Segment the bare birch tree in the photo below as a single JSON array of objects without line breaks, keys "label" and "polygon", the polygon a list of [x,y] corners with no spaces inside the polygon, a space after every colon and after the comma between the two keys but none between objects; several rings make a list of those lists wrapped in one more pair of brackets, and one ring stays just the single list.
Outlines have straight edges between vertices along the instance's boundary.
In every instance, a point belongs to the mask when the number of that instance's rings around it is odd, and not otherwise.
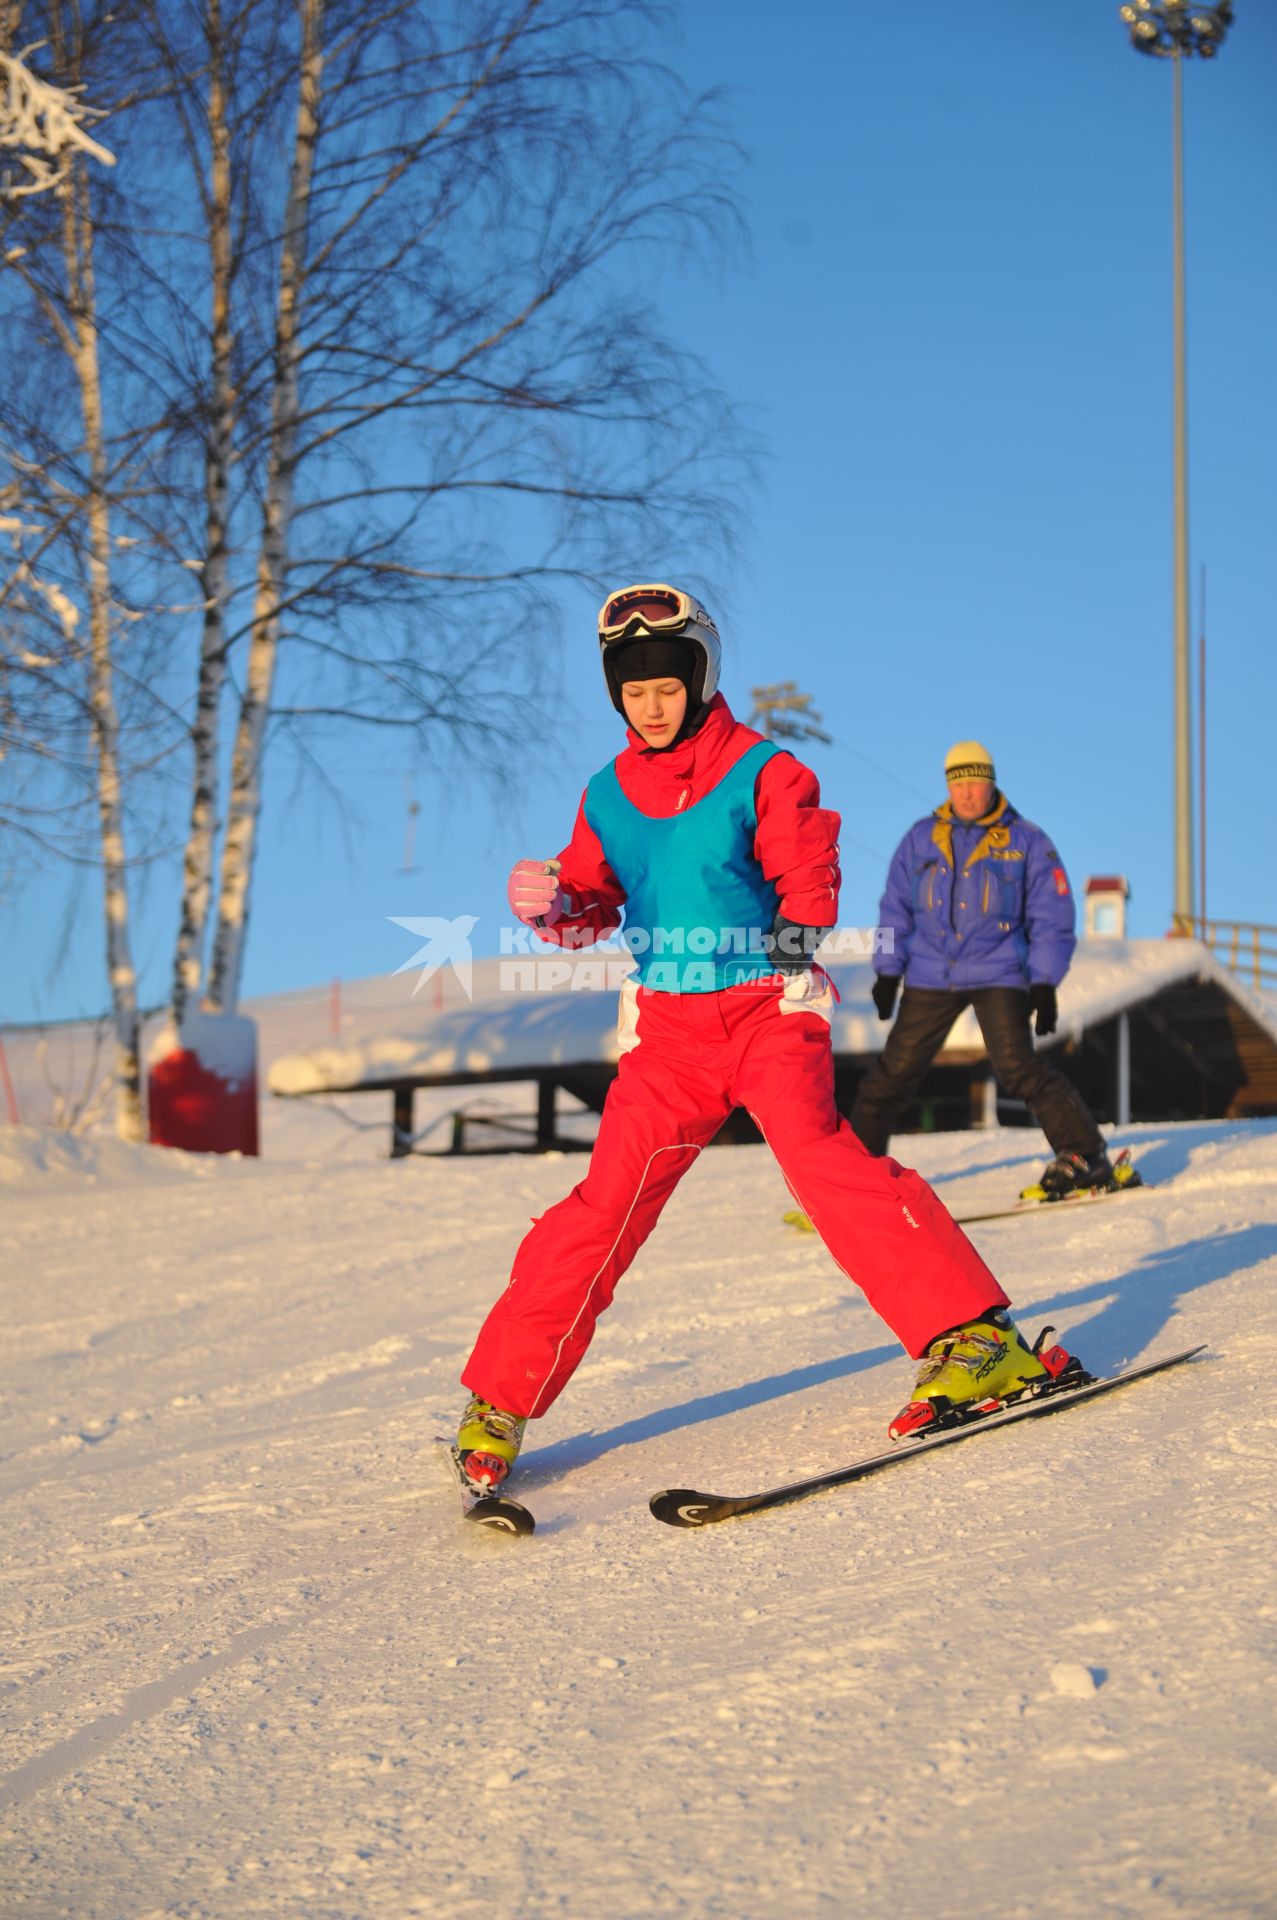
[{"label": "bare birch tree", "polygon": [[148,10],[151,39],[173,84],[170,104],[181,126],[192,179],[199,194],[207,239],[207,279],[209,292],[208,399],[203,465],[205,513],[204,538],[199,572],[203,594],[203,618],[194,715],[191,727],[192,784],[171,992],[172,1023],[179,1032],[187,1001],[200,991],[206,928],[211,897],[217,813],[219,722],[228,651],[227,619],[230,599],[231,471],[235,453],[236,399],[232,305],[235,269],[232,200],[231,66],[233,45],[242,38],[242,7],[227,20],[221,0],[206,0],[202,25],[205,80],[203,126],[191,123],[192,91],[172,43],[153,7]]},{"label": "bare birch tree", "polygon": [[[559,586],[660,562],[695,576],[728,542],[746,460],[743,439],[699,367],[665,337],[656,299],[686,299],[686,273],[735,229],[731,147],[718,136],[713,111],[644,54],[664,9],[634,0],[131,0],[102,12],[135,25],[130,98],[111,95],[110,145],[152,199],[107,254],[120,322],[110,331],[105,475],[86,453],[55,506],[91,586],[111,559],[111,504],[156,575],[143,581],[156,670],[128,684],[169,718],[138,765],[163,767],[166,820],[173,822],[177,734],[189,776],[172,998],[177,1019],[193,994],[229,1011],[239,992],[268,752],[286,747],[325,777],[324,750],[334,728],[363,727],[436,760],[452,741],[496,765],[522,690],[541,674]],[[198,655],[152,614],[176,607],[189,580],[198,581]],[[231,693],[239,702],[225,818],[219,822],[220,722]],[[76,227],[82,307],[103,247]],[[73,0],[40,0],[42,22]],[[108,518],[82,507],[97,486]],[[218,897],[206,986],[202,960]],[[93,722],[109,743],[109,712]]]},{"label": "bare birch tree", "polygon": [[[45,185],[57,206],[57,277],[31,269],[23,247],[10,248],[5,260],[33,295],[44,323],[73,371],[79,402],[84,485],[82,495],[88,610],[87,709],[94,752],[101,869],[103,878],[107,968],[115,1037],[116,1130],[126,1140],[143,1138],[137,985],[130,943],[128,875],[114,666],[110,486],[99,347],[93,192],[87,157],[47,119],[43,136],[51,169]],[[54,90],[71,98],[84,87],[84,21],[79,9],[52,0],[45,12]],[[12,31],[20,22],[13,8],[5,25]],[[64,618],[64,630],[73,635],[75,623]]]},{"label": "bare birch tree", "polygon": [[301,31],[295,128],[279,265],[272,364],[270,428],[255,599],[245,688],[241,702],[232,769],[229,816],[223,843],[217,925],[206,998],[212,1012],[233,1011],[238,1001],[247,926],[250,886],[261,801],[262,754],[278,650],[281,607],[287,587],[298,433],[301,302],[306,279],[311,194],[319,127],[325,0],[300,0]]},{"label": "bare birch tree", "polygon": [[211,891],[219,699],[225,670],[244,643],[206,1006],[234,1007],[242,965],[268,738],[285,738],[321,772],[325,732],[347,723],[406,732],[429,753],[458,737],[480,752],[500,737],[515,677],[496,635],[549,614],[553,582],[591,574],[605,545],[642,563],[680,517],[703,547],[721,535],[726,503],[706,482],[738,451],[695,371],[671,351],[615,276],[614,262],[649,247],[657,284],[735,215],[704,106],[683,101],[672,78],[639,62],[632,35],[654,10],[618,0],[381,0],[271,0],[254,8],[239,0],[150,1],[147,31],[170,82],[189,170],[203,204],[212,327],[197,339],[190,331],[192,268],[177,277],[164,336],[201,364],[180,404],[201,437],[205,471],[204,630],[192,739],[193,781],[173,993],[176,1014],[197,985]]},{"label": "bare birch tree", "polygon": [[[605,550],[647,553],[682,518],[706,546],[720,536],[725,508],[708,481],[730,442],[698,376],[659,335],[619,272],[627,260],[665,280],[733,209],[721,182],[723,154],[669,75],[641,66],[629,37],[640,8],[575,0],[472,0],[466,5],[351,5],[302,6],[296,129],[270,356],[271,403],[258,581],[224,848],[208,1000],[233,1007],[242,963],[267,711],[295,728],[339,720],[433,737],[500,724],[502,674],[510,691],[518,670],[500,636],[547,614],[549,583],[597,571]],[[294,657],[289,682],[278,682],[283,641]]]}]

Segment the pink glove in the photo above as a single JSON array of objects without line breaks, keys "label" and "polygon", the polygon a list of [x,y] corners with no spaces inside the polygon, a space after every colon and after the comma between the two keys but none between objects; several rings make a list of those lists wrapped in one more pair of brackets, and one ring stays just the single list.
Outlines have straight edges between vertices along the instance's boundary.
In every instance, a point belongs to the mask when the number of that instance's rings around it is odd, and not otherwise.
[{"label": "pink glove", "polygon": [[508,900],[514,914],[523,924],[551,926],[561,919],[568,910],[568,898],[558,882],[559,862],[526,859],[518,862],[511,872],[508,885]]}]

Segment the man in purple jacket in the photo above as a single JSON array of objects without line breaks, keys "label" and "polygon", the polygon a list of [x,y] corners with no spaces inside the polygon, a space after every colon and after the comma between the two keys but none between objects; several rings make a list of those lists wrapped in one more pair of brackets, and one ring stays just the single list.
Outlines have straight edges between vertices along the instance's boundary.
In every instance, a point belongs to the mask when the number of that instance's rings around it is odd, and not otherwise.
[{"label": "man in purple jacket", "polygon": [[1055,1156],[1040,1181],[1050,1195],[1113,1183],[1113,1170],[1095,1119],[1074,1086],[1032,1049],[1030,1017],[1040,1037],[1057,1026],[1056,988],[1066,973],[1076,945],[1074,902],[1061,857],[1042,830],[1019,815],[997,787],[992,757],[979,741],[957,742],[945,759],[949,799],[908,831],[895,853],[880,907],[880,925],[894,934],[894,950],[877,956],[873,997],[881,1021],[889,1020],[902,979],[905,986],[898,1017],[881,1055],[860,1084],[851,1124],[870,1153],[885,1154],[894,1125],[917,1089],[957,1017],[968,1004],[974,1008],[996,1078],[1010,1097],[1024,1100],[1045,1132]]}]

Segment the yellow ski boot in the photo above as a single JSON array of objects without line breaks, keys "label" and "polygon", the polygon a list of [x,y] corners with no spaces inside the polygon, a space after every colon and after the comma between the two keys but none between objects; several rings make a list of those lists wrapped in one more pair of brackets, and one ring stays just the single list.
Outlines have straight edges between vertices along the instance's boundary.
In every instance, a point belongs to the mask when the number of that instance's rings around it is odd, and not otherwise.
[{"label": "yellow ski boot", "polygon": [[527,1419],[500,1410],[476,1395],[471,1397],[462,1416],[456,1443],[457,1456],[464,1472],[472,1484],[488,1492],[495,1490],[507,1477],[518,1456]]},{"label": "yellow ski boot", "polygon": [[900,1439],[996,1411],[1028,1389],[1068,1376],[1071,1384],[1085,1378],[1079,1363],[1062,1346],[1046,1346],[1047,1327],[1031,1349],[1004,1309],[998,1308],[933,1340],[920,1364],[912,1399],[895,1418],[888,1429],[891,1439]]}]

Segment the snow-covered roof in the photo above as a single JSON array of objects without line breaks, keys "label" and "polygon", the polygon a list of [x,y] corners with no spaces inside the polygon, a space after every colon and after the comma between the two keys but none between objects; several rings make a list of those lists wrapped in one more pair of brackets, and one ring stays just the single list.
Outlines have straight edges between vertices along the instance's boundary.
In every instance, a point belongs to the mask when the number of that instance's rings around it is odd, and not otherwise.
[{"label": "snow-covered roof", "polygon": [[546,947],[532,956],[477,960],[470,967],[469,994],[451,968],[438,972],[416,996],[410,976],[388,976],[372,1000],[367,981],[348,994],[360,1004],[354,1033],[345,1022],[341,1044],[322,1045],[276,1058],[268,1073],[271,1092],[288,1095],[386,1086],[397,1081],[440,1082],[472,1076],[526,1078],[548,1068],[616,1062],[617,992],[629,960],[590,953],[563,955]]},{"label": "snow-covered roof", "polygon": [[[280,1096],[379,1088],[402,1082],[445,1084],[469,1077],[523,1079],[556,1068],[616,1062],[616,994],[629,961],[603,949],[570,956],[545,948],[533,956],[474,961],[468,998],[453,971],[440,972],[414,997],[410,975],[360,983],[358,1021],[344,1027],[342,1042],[279,1055],[269,1070],[269,1088]],[[1250,991],[1197,941],[1096,939],[1081,942],[1060,994],[1060,1027],[1048,1046],[1068,1041],[1176,983],[1194,979],[1213,982],[1239,1003],[1277,1047],[1277,1015],[1265,998]],[[828,968],[840,996],[831,1025],[836,1054],[866,1056],[880,1051],[889,1030],[871,1003],[872,961],[867,957],[835,960]],[[978,1056],[985,1050],[970,1008],[957,1020],[944,1050],[951,1056]]]},{"label": "snow-covered roof", "polygon": [[1058,1033],[1048,1045],[1079,1038],[1082,1033],[1149,998],[1169,986],[1194,979],[1217,985],[1253,1019],[1263,1032],[1277,1045],[1277,1013],[1271,997],[1256,992],[1217,960],[1202,941],[1177,938],[1128,940],[1098,938],[1080,942],[1072,966],[1059,992],[1060,1022]]}]

